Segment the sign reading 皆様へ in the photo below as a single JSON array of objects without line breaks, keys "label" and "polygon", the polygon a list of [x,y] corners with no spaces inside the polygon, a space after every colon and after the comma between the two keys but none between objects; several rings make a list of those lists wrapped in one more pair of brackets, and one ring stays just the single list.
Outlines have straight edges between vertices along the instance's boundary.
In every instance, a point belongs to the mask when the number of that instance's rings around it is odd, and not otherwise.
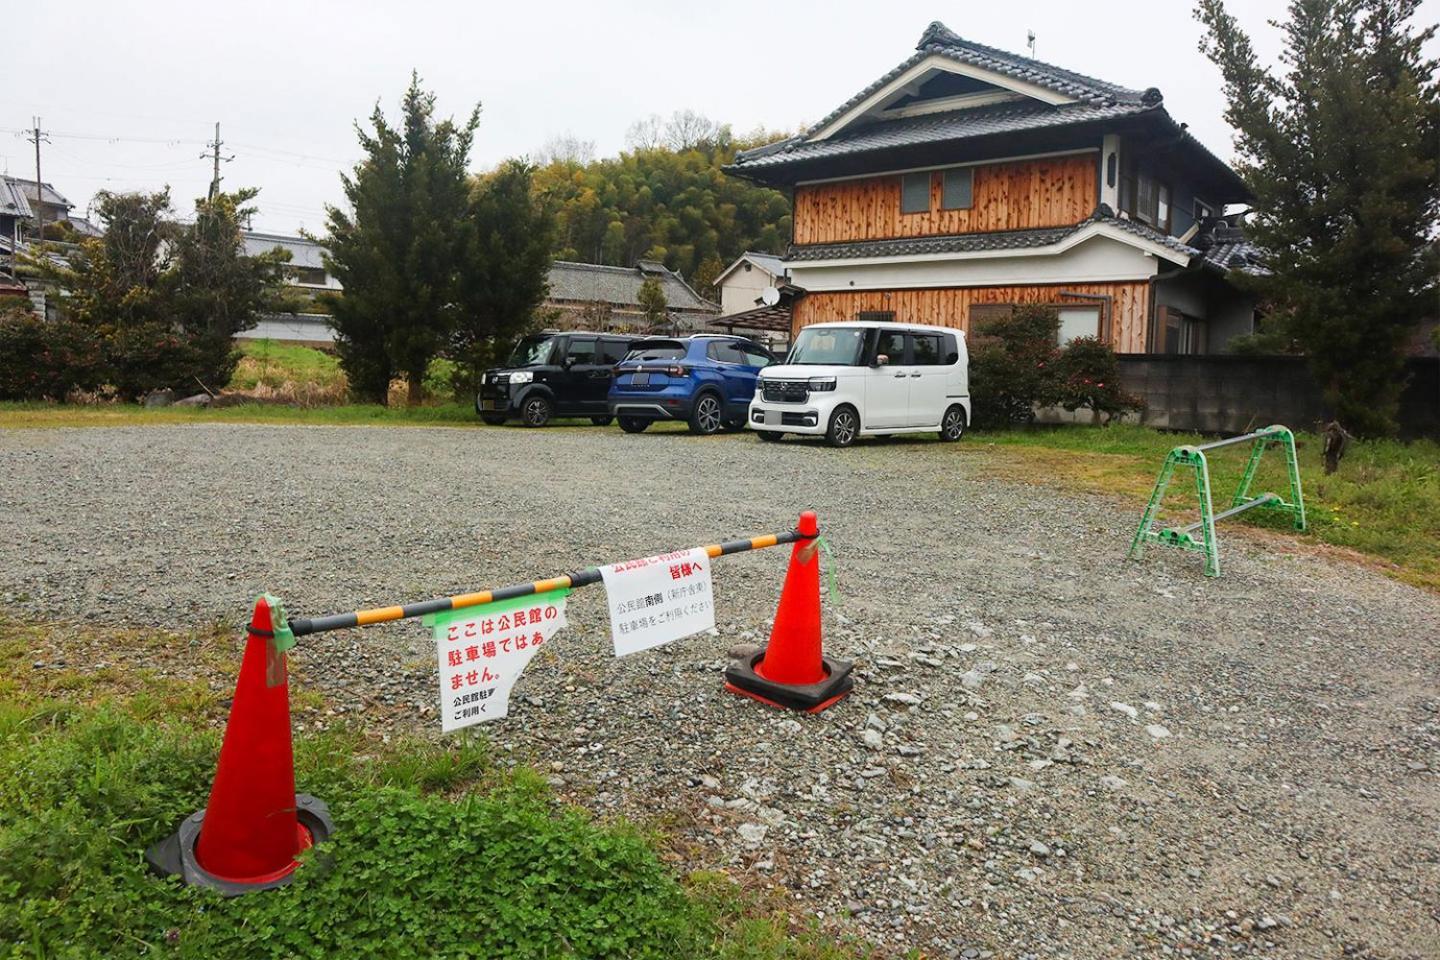
[{"label": "sign reading \u7686\u69d8\u3078", "polygon": [[702,547],[600,567],[607,594],[615,655],[621,656],[668,643],[714,626],[713,588],[708,554]]}]

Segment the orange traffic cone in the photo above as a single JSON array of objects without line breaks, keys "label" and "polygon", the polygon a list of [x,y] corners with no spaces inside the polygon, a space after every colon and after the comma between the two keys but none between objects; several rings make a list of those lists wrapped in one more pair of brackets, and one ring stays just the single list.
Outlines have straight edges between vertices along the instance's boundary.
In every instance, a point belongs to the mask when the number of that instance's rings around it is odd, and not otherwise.
[{"label": "orange traffic cone", "polygon": [[830,660],[823,655],[821,633],[819,535],[817,517],[812,510],[800,515],[796,531],[801,538],[795,543],[769,641],[764,650],[752,657],[732,664],[725,670],[726,689],[777,707],[817,713],[839,701],[852,690],[851,662]]},{"label": "orange traffic cone", "polygon": [[179,875],[185,883],[207,886],[229,895],[278,886],[290,881],[300,851],[328,838],[334,828],[325,805],[315,798],[295,793],[287,676],[284,649],[275,638],[289,633],[282,611],[273,597],[262,596],[256,603],[208,806],[182,821],[175,834],[148,850],[145,857],[161,875]]}]

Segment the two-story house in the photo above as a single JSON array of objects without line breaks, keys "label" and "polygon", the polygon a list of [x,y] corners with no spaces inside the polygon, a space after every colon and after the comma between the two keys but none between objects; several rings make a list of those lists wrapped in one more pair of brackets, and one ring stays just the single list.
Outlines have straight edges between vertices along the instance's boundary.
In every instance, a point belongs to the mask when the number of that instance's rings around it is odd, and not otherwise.
[{"label": "two-story house", "polygon": [[970,328],[978,320],[1021,304],[1052,304],[1061,314],[1061,341],[1080,335],[1098,335],[1120,352],[1217,352],[1230,337],[1253,330],[1254,303],[1225,280],[1229,269],[1257,269],[1255,250],[1219,218],[1227,205],[1247,201],[1247,189],[1236,173],[1168,115],[1158,89],[1134,90],[962,39],[937,22],[924,31],[915,53],[799,136],[738,154],[728,173],[792,192],[794,211],[792,244],[783,261],[791,283],[805,292],[793,304],[793,330],[818,321],[889,318]]}]

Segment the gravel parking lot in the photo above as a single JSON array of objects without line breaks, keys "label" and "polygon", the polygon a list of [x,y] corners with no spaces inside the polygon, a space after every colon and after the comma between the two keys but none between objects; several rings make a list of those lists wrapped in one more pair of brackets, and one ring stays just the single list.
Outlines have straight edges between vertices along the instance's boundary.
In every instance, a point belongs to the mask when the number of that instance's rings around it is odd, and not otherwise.
[{"label": "gravel parking lot", "polygon": [[[763,642],[786,564],[782,549],[716,561],[718,633],[614,660],[599,588],[574,594],[567,630],[526,670],[507,719],[484,729],[500,750],[545,772],[561,794],[597,812],[657,821],[687,865],[719,867],[785,885],[801,912],[873,940],[886,956],[915,946],[928,957],[1234,956],[1419,958],[1440,956],[1440,598],[1338,561],[1233,534],[1223,541],[1224,578],[1206,580],[1198,556],[1153,549],[1143,566],[1123,562],[1139,509],[986,477],[994,453],[978,443],[869,442],[843,452],[808,443],[579,428],[542,430],[198,426],[0,431],[0,606],[22,615],[158,627],[243,618],[258,591],[280,594],[293,615],[322,614],[509,583],[681,546],[788,528],[800,510],[814,507],[836,554],[841,598],[826,610],[826,652],[857,660],[857,691],[848,701],[816,717],[781,713],[722,692],[719,674],[733,645]],[[418,623],[304,638],[294,659],[298,684],[323,694],[335,716],[438,732],[433,646]]]}]

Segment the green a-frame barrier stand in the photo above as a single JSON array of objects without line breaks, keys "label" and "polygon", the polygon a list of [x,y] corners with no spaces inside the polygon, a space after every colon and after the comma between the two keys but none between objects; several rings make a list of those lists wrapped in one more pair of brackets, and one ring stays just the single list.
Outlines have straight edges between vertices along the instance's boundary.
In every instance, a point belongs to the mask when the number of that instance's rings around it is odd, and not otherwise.
[{"label": "green a-frame barrier stand", "polygon": [[[1151,542],[1205,553],[1205,572],[1206,576],[1219,576],[1220,566],[1215,526],[1217,522],[1255,508],[1271,509],[1290,514],[1296,530],[1305,530],[1306,522],[1293,432],[1284,426],[1273,425],[1263,429],[1232,438],[1196,446],[1179,446],[1170,451],[1161,469],[1153,492],[1127,555],[1128,559],[1138,560],[1142,558],[1145,545]],[[1247,442],[1251,443],[1250,456],[1229,508],[1216,514],[1213,507],[1211,483],[1206,451]],[[1169,483],[1177,468],[1193,468],[1200,515],[1199,521],[1183,527],[1156,528],[1155,521]],[[1252,498],[1249,491],[1264,451],[1276,443],[1284,449],[1291,489],[1288,501],[1275,493],[1263,493]]]}]

